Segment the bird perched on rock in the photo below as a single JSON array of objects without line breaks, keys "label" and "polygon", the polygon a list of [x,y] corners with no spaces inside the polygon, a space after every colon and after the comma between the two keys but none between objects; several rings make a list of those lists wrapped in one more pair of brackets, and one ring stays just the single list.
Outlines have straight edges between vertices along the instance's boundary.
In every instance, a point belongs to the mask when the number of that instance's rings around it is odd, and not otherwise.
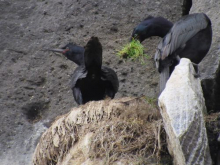
[{"label": "bird perched on rock", "polygon": [[158,36],[164,39],[159,43],[155,56],[156,66],[160,74],[160,92],[162,92],[165,87],[166,82],[177,64],[179,63],[180,58],[187,58],[191,60],[194,64],[196,70],[198,73],[198,69],[195,64],[200,63],[207,53],[211,45],[212,37],[212,31],[211,22],[209,18],[203,13],[195,13],[197,14],[192,14],[184,16],[178,21],[174,24],[162,17],[154,17],[150,16],[143,21],[133,30],[132,37],[139,40],[141,42],[148,38],[152,36]]},{"label": "bird perched on rock", "polygon": [[139,40],[141,42],[148,38],[152,36],[158,36],[163,38],[169,31],[172,27],[173,25],[174,24],[162,17],[157,17],[149,16],[144,20],[141,23],[135,27],[132,34],[132,38]]},{"label": "bird perched on rock", "polygon": [[162,92],[170,75],[180,60],[180,58],[186,58],[190,59],[193,64],[196,71],[198,74],[198,68],[197,64],[199,64],[209,51],[211,45],[212,39],[212,31],[211,22],[209,18],[203,13],[197,13],[195,14],[191,14],[183,17],[173,25],[173,26],[167,34],[161,41],[158,46],[155,56],[156,67],[160,74],[160,92]]},{"label": "bird perched on rock", "polygon": [[84,49],[84,48],[71,44],[67,45],[61,49],[53,49],[50,51],[62,53],[64,55],[70,60],[79,65],[75,70],[72,76],[71,82],[71,86],[73,94],[75,101],[79,104],[84,104],[90,101],[95,101],[102,100],[106,97],[114,98],[115,94],[118,91],[119,83],[117,75],[114,70],[108,67],[102,65],[102,46],[97,37],[91,37]]}]

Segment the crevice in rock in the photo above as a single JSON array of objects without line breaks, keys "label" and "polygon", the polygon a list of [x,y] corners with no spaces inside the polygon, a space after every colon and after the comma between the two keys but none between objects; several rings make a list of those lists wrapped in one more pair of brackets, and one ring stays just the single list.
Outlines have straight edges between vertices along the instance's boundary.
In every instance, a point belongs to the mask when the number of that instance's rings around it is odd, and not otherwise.
[{"label": "crevice in rock", "polygon": [[[207,111],[208,113],[219,112],[220,110],[220,69],[219,69],[216,71],[216,75],[214,79],[206,79],[202,80],[202,84],[203,92],[205,100]],[[218,67],[219,68],[220,68],[220,66]]]},{"label": "crevice in rock", "polygon": [[28,121],[32,123],[38,122],[42,117],[43,112],[45,112],[49,107],[49,102],[39,101],[40,102],[36,102],[30,103],[26,105],[21,109],[23,109],[23,113],[25,114]]},{"label": "crevice in rock", "polygon": [[219,112],[220,110],[220,67],[219,65],[218,70],[216,73],[216,81],[214,93],[215,102],[214,106],[213,110],[214,108],[214,112]]},{"label": "crevice in rock", "polygon": [[192,6],[192,0],[183,0],[182,11],[182,16],[187,15],[188,15],[190,10]]},{"label": "crevice in rock", "polygon": [[219,165],[220,161],[219,157],[220,155],[220,142],[218,142],[218,138],[220,129],[220,114],[219,112],[217,113],[213,113],[205,117],[206,121],[206,126],[207,134],[209,141],[209,146],[211,157],[212,157],[213,165]]},{"label": "crevice in rock", "polygon": [[212,112],[214,107],[213,104],[214,93],[215,83],[213,79],[204,79],[203,81],[202,79],[201,86],[202,84],[203,93],[205,100],[205,102],[208,114],[211,110]]}]

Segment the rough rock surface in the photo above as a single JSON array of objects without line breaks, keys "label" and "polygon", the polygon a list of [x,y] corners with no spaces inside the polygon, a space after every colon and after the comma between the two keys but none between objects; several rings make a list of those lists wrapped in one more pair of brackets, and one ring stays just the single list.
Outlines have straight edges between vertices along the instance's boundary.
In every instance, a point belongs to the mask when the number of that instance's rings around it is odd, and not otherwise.
[{"label": "rough rock surface", "polygon": [[[36,165],[52,164],[61,165],[67,165],[71,164],[78,165],[84,164],[93,165],[116,164],[126,165],[131,164],[155,164],[159,161],[157,156],[161,151],[165,152],[166,146],[164,143],[166,141],[165,132],[162,126],[162,120],[158,110],[153,106],[147,103],[144,98],[128,98],[90,102],[78,108],[74,108],[68,113],[57,118],[50,128],[43,134],[36,148],[33,159],[33,164]],[[169,162],[161,162],[165,164]]]},{"label": "rough rock surface", "polygon": [[200,64],[201,75],[202,81],[202,85],[204,93],[204,98],[205,96],[207,110],[211,112],[219,112],[220,106],[220,21],[219,17],[220,13],[219,7],[220,9],[220,2],[217,0],[210,1],[208,0],[192,0],[192,9],[191,7],[190,13],[196,13],[201,12],[206,13],[211,20],[212,21],[213,35],[213,39],[211,48],[208,54],[205,58]]},{"label": "rough rock surface", "polygon": [[216,112],[218,113],[213,113],[209,115],[206,116],[206,126],[209,142],[209,146],[212,159],[213,163],[213,165],[220,165],[220,143],[218,137],[219,139],[220,127],[220,112]]},{"label": "rough rock surface", "polygon": [[169,151],[171,152],[174,157],[174,164],[183,165],[211,165],[212,163],[211,157],[209,151],[208,140],[206,132],[204,118],[202,113],[206,113],[205,101],[203,96],[200,79],[194,77],[195,72],[190,60],[183,58],[173,72],[170,78],[167,82],[165,89],[159,97],[159,103],[160,111],[162,115],[166,132],[168,136]]},{"label": "rough rock surface", "polygon": [[[158,89],[158,74],[155,69],[153,59],[148,60],[146,65],[142,65],[138,62],[124,62],[115,56],[115,51],[120,49],[123,44],[127,43],[134,27],[138,23],[149,15],[157,16],[161,15],[173,22],[181,17],[181,1],[173,0],[120,0],[116,1],[102,0],[93,1],[89,0],[34,0],[30,1],[26,0],[0,0],[0,7],[1,12],[0,19],[0,86],[0,126],[0,159],[2,165],[26,165],[30,164],[31,157],[37,142],[41,134],[48,127],[55,117],[68,112],[70,108],[76,106],[69,87],[70,77],[76,65],[62,57],[57,56],[51,53],[40,51],[44,48],[55,48],[60,47],[71,41],[82,46],[86,44],[89,38],[93,35],[99,37],[103,47],[103,64],[112,67],[117,72],[120,82],[120,87],[116,97],[117,98],[124,96],[138,96],[145,95],[149,97],[157,97]],[[148,54],[153,57],[158,43],[158,39],[154,38],[144,42],[145,47]]]}]

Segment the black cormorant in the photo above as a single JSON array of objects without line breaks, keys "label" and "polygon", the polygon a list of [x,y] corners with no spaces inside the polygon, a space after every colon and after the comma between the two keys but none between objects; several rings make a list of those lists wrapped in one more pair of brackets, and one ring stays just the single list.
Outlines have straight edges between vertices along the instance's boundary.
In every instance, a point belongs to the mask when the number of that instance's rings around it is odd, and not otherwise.
[{"label": "black cormorant", "polygon": [[[207,15],[203,13],[194,13],[196,14],[191,14],[183,17],[172,26],[172,23],[161,17],[155,17],[155,18],[151,16],[146,19],[137,26],[132,33],[132,37],[140,40],[141,42],[147,38],[154,36],[159,36],[163,38],[159,44],[156,52],[155,57],[156,66],[160,74],[160,92],[162,92],[165,87],[166,82],[177,64],[179,63],[180,58],[186,58],[190,59],[192,63],[196,66],[196,64],[200,63],[207,53],[211,45],[212,39],[212,31],[211,22]],[[197,73],[199,68],[195,67]]]},{"label": "black cormorant", "polygon": [[179,63],[180,58],[186,58],[190,59],[194,66],[197,73],[198,73],[197,63],[198,65],[209,51],[211,45],[212,39],[212,31],[211,22],[209,18],[203,13],[196,13],[194,14],[186,15],[176,22],[173,26],[169,32],[161,41],[158,46],[157,50],[155,54],[155,58],[156,66],[160,74],[160,93],[165,88],[166,82],[177,64]]},{"label": "black cormorant", "polygon": [[152,36],[158,36],[162,38],[167,34],[172,27],[174,25],[171,22],[162,17],[157,17],[149,16],[144,20],[141,23],[135,27],[132,34],[132,38],[138,39],[141,42],[148,38]]},{"label": "black cormorant", "polygon": [[50,51],[58,52],[63,54],[70,60],[74,62],[79,65],[75,70],[72,76],[71,82],[71,86],[73,94],[75,101],[79,104],[84,104],[90,101],[96,101],[105,99],[107,97],[114,98],[116,92],[118,91],[119,83],[117,75],[114,70],[105,66],[102,66],[102,46],[97,37],[91,37],[84,49],[84,48],[71,44],[67,45],[61,49],[54,49]]}]

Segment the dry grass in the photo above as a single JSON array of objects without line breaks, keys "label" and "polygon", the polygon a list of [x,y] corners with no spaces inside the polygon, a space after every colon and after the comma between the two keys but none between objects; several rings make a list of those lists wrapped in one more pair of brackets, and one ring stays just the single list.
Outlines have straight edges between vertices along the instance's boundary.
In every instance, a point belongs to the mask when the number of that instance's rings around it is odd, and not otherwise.
[{"label": "dry grass", "polygon": [[161,153],[166,152],[166,142],[165,133],[158,109],[155,106],[148,104],[144,98],[123,98],[116,100],[107,100],[95,102],[91,102],[78,108],[74,109],[69,113],[58,118],[47,131],[43,134],[39,143],[35,151],[34,157],[33,159],[34,165],[48,164],[55,165],[68,165],[71,161],[75,164],[82,164],[83,162],[90,161],[90,165],[97,164],[98,160],[107,165],[115,164],[118,162],[123,162],[123,164],[148,164],[149,162],[158,163],[160,162],[160,157]]},{"label": "dry grass", "polygon": [[160,120],[152,122],[146,123],[136,120],[130,121],[121,121],[113,122],[98,129],[93,139],[92,144],[90,149],[91,151],[90,157],[94,159],[99,158],[105,158],[106,164],[112,164],[117,161],[123,159],[127,159],[132,156],[132,161],[135,161],[137,164],[146,162],[152,158],[157,158],[158,162],[160,159],[160,153],[163,145],[164,139],[161,139],[162,129],[162,121]]}]

